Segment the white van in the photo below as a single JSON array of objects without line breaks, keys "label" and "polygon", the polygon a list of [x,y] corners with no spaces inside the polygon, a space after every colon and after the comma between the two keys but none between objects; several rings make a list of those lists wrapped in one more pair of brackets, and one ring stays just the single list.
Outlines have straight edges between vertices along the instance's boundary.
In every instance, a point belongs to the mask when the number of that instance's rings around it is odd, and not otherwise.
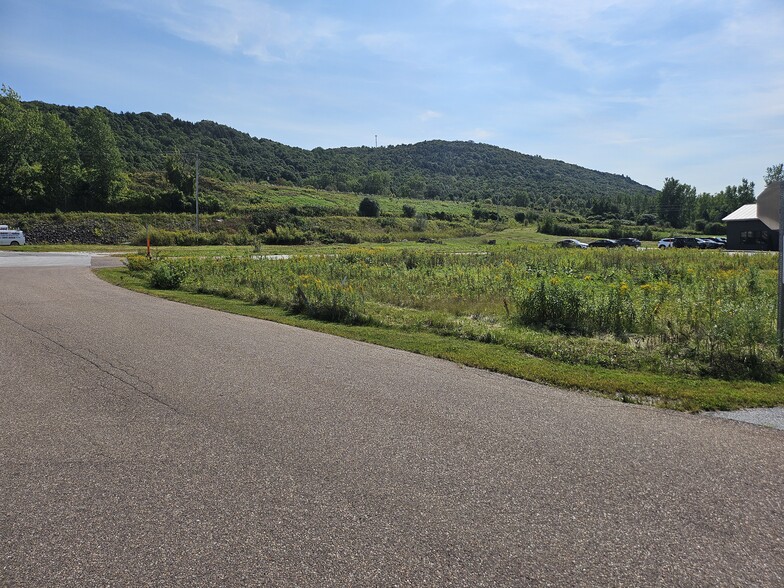
[{"label": "white van", "polygon": [[8,225],[0,225],[0,246],[9,245],[13,246],[25,244],[25,236],[23,231],[13,230],[9,230]]}]

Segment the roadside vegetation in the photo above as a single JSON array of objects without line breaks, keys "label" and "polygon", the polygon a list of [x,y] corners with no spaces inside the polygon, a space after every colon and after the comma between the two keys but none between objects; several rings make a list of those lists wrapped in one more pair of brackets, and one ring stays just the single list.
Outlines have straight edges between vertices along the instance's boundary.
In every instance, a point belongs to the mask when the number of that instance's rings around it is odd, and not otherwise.
[{"label": "roadside vegetation", "polygon": [[[687,409],[784,404],[781,362],[774,351],[775,259],[766,255],[734,257],[719,252],[654,250],[657,239],[675,235],[724,234],[723,216],[754,198],[754,184],[746,179],[713,195],[668,177],[659,191],[623,177],[481,144],[437,141],[380,148],[296,149],[205,121],[195,124],[166,115],[114,113],[102,108],[76,108],[25,102],[7,85],[0,92],[0,179],[0,222],[25,231],[28,245],[17,249],[134,251],[150,242],[155,257],[131,256],[124,271],[108,270],[105,275],[140,290],[438,356],[523,377]],[[640,239],[645,250],[567,251],[551,247],[560,237]],[[764,181],[784,180],[781,163],[768,168]],[[200,159],[197,224],[195,156]]]},{"label": "roadside vegetation", "polygon": [[[236,301],[244,305],[279,309],[283,316],[315,319],[350,329],[375,329],[387,332],[386,345],[397,346],[394,341],[420,335],[475,345],[463,362],[543,381],[586,388],[631,400],[656,402],[684,409],[723,408],[784,403],[782,365],[776,354],[775,335],[776,264],[774,256],[729,256],[720,252],[676,250],[564,250],[534,245],[491,248],[463,255],[448,251],[354,248],[332,255],[296,256],[289,259],[255,259],[244,255],[219,259],[129,257],[127,267],[138,288],[176,290],[184,294]],[[519,373],[519,364],[536,358],[547,363],[547,374],[528,366],[529,373]],[[507,367],[487,358],[492,354],[507,357]]]}]

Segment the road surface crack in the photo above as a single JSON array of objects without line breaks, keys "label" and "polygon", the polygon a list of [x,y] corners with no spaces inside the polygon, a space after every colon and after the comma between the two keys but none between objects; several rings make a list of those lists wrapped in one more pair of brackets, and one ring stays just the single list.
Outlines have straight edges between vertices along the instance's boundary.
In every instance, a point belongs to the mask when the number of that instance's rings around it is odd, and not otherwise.
[{"label": "road surface crack", "polygon": [[154,394],[154,386],[138,377],[100,357],[88,350],[89,355],[80,352],[64,345],[58,341],[28,326],[4,313],[0,312],[3,317],[24,329],[46,340],[72,355],[92,365],[103,373],[129,387],[153,401],[166,407],[178,415],[178,409]]}]

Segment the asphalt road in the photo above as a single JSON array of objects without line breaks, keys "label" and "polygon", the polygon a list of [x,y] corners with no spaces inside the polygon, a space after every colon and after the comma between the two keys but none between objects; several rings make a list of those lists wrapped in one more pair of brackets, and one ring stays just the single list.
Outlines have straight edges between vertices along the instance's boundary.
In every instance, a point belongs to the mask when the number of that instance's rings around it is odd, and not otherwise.
[{"label": "asphalt road", "polygon": [[384,348],[147,297],[104,284],[85,267],[0,268],[0,458],[2,462],[2,585],[20,586],[780,586],[784,584],[784,433],[752,425],[621,404]]}]

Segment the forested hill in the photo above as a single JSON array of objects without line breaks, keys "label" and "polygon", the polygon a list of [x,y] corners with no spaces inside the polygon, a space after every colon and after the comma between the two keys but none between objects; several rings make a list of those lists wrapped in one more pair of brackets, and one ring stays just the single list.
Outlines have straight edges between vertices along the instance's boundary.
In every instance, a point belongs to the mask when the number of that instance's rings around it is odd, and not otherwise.
[{"label": "forested hill", "polygon": [[[591,170],[563,162],[524,154],[486,144],[450,141],[429,141],[416,144],[374,148],[364,147],[307,150],[289,146],[266,139],[258,139],[224,125],[209,121],[193,123],[177,119],[167,114],[137,113],[114,113],[101,108],[114,132],[127,172],[163,170],[165,156],[176,151],[186,154],[199,153],[202,173],[227,180],[281,181],[341,191],[358,191],[372,194],[390,192],[400,196],[466,200],[492,198],[520,205],[544,206],[558,198],[567,209],[586,210],[599,201],[650,202],[656,191],[625,176]],[[70,126],[74,125],[81,109],[29,101],[26,106],[56,114]]]}]

